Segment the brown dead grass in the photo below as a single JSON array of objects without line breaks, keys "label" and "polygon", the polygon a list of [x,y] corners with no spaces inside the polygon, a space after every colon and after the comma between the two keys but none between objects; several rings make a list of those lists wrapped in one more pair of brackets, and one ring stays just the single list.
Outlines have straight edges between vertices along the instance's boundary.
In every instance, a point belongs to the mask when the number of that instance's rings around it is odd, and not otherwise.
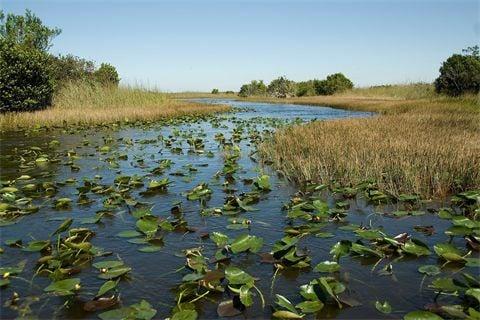
[{"label": "brown dead grass", "polygon": [[230,110],[228,106],[202,104],[185,102],[173,99],[162,93],[134,88],[112,88],[76,83],[67,85],[54,97],[53,106],[44,110],[33,112],[9,113],[0,115],[0,129],[4,131],[29,128],[39,126],[91,125],[124,121],[151,121],[187,115],[199,115]]},{"label": "brown dead grass", "polygon": [[260,146],[260,153],[266,158],[273,160],[274,166],[285,174],[289,179],[301,183],[308,181],[327,183],[334,181],[344,185],[354,185],[366,180],[374,179],[382,190],[398,195],[402,193],[415,193],[427,197],[443,197],[460,190],[472,188],[480,188],[480,109],[477,97],[448,98],[438,96],[419,99],[412,99],[401,97],[376,97],[360,95],[358,91],[336,96],[309,97],[286,99],[291,103],[322,105],[358,110],[379,112],[379,115],[364,119],[352,119],[317,122],[311,124],[280,130],[268,141]]}]

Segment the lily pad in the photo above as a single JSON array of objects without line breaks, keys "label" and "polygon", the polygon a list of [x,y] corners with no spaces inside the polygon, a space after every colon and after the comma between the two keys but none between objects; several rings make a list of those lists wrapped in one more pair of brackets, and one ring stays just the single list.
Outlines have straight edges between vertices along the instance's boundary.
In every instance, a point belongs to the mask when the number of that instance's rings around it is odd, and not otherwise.
[{"label": "lily pad", "polygon": [[318,272],[327,272],[331,273],[332,272],[336,272],[340,270],[340,266],[337,262],[333,261],[323,261],[315,266],[314,270]]},{"label": "lily pad", "polygon": [[443,320],[443,318],[431,312],[427,311],[422,311],[418,310],[420,311],[413,311],[408,313],[404,316],[404,320]]},{"label": "lily pad", "polygon": [[389,302],[388,301],[384,301],[382,304],[380,301],[376,301],[375,304],[376,309],[382,313],[387,314],[391,313],[392,312],[392,308]]},{"label": "lily pad", "polygon": [[70,295],[74,294],[74,291],[78,290],[80,287],[80,279],[78,278],[69,278],[71,279],[66,279],[53,282],[43,290],[46,292],[52,292],[58,295],[64,296],[65,295]]}]

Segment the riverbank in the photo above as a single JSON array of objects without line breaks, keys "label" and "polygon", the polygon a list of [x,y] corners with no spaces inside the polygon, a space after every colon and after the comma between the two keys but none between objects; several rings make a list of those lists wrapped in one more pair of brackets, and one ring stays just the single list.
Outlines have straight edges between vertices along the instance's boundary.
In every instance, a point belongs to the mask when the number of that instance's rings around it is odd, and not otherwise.
[{"label": "riverbank", "polygon": [[218,112],[229,111],[229,106],[211,105],[185,102],[173,99],[167,94],[135,88],[121,87],[106,87],[81,84],[71,84],[65,86],[60,92],[55,95],[52,107],[34,112],[28,112],[0,114],[0,129],[5,131],[43,126],[49,127],[71,125],[93,125],[120,122],[149,121],[172,118],[187,115],[200,115]]},{"label": "riverbank", "polygon": [[[480,188],[480,118],[480,114],[477,97],[450,98],[427,94],[415,97],[397,96],[391,94],[396,90],[384,90],[382,95],[371,95],[372,91],[367,89],[359,89],[339,95],[282,99],[283,103],[323,105],[355,110],[379,112],[380,116],[364,119],[351,119],[322,122],[317,122],[304,126],[298,126],[277,131],[271,138],[260,146],[260,152],[264,159],[272,160],[275,168],[279,170],[289,179],[299,183],[310,181],[330,184],[334,182],[342,185],[355,186],[367,180],[375,181],[381,190],[395,195],[415,193],[425,198],[443,197],[462,190]],[[274,102],[279,99],[255,97],[247,100]]]}]

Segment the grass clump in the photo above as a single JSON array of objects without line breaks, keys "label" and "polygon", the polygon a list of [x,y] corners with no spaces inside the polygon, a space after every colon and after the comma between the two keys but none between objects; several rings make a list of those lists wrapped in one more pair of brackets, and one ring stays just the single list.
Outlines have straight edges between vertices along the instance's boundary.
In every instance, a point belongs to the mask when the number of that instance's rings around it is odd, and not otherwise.
[{"label": "grass clump", "polygon": [[336,106],[350,109],[381,112],[381,114],[371,118],[338,120],[312,123],[304,126],[298,126],[278,131],[271,139],[261,145],[260,150],[263,156],[271,158],[275,166],[289,178],[297,182],[311,181],[325,183],[337,182],[343,185],[355,185],[366,180],[375,180],[380,188],[395,195],[403,193],[415,193],[427,197],[443,197],[463,189],[480,187],[480,112],[477,96],[450,98],[437,95],[427,87],[410,86],[395,86],[383,88],[355,89],[342,94],[328,97],[291,98],[288,102]]},{"label": "grass clump", "polygon": [[0,114],[0,127],[2,131],[26,128],[34,126],[58,126],[78,124],[93,124],[109,123],[121,121],[149,121],[186,115],[197,115],[228,110],[228,106],[198,104],[178,101],[170,98],[165,94],[159,92],[144,90],[140,88],[108,86],[79,82],[65,84],[54,97],[53,106],[47,109],[34,112],[10,113]]}]

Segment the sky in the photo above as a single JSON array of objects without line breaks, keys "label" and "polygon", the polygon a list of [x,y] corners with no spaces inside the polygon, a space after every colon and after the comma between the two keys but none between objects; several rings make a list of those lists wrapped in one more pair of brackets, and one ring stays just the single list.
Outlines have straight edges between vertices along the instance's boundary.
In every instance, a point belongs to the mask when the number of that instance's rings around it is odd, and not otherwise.
[{"label": "sky", "polygon": [[480,1],[387,0],[287,1],[262,0],[184,1],[85,0],[81,1],[0,0],[0,9],[7,13],[22,14],[26,8],[31,9],[46,25],[62,28],[62,34],[55,38],[51,53],[72,54],[100,63],[108,62],[116,67],[124,84],[153,87],[166,91],[209,91],[214,88],[237,91],[242,84],[254,79],[261,79],[267,82],[282,75],[296,81],[316,78],[321,80],[331,73],[342,72],[358,86],[433,81],[437,76],[441,62],[454,53],[460,53],[463,48],[480,43]]}]

